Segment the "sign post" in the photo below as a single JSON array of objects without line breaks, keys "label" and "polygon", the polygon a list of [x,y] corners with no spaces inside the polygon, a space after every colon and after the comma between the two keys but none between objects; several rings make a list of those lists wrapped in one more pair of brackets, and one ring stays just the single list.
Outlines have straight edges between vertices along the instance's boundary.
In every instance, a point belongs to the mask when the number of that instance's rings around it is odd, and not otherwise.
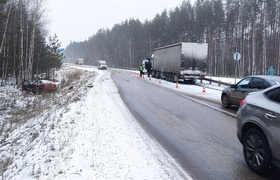
[{"label": "sign post", "polygon": [[237,69],[237,61],[239,61],[241,57],[241,54],[239,52],[235,52],[233,56],[233,57],[235,61],[235,85],[236,83]]}]

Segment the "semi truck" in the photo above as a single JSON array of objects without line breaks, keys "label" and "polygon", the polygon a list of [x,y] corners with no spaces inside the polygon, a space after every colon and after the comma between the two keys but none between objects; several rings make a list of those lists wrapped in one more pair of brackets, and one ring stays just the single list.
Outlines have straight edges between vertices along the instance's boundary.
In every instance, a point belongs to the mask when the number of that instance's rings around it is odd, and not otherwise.
[{"label": "semi truck", "polygon": [[208,55],[208,43],[195,43],[181,42],[178,43],[154,49],[154,51],[151,57],[152,69],[152,77],[156,78],[165,79],[168,81],[175,82],[181,81],[185,83],[190,83],[194,84],[198,77],[204,77],[206,74],[206,70]]}]

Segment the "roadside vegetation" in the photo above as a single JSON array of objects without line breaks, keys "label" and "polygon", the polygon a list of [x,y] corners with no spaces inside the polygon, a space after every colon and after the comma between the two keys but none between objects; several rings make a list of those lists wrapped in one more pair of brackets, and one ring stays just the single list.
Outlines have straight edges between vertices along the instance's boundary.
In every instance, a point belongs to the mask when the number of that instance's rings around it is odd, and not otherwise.
[{"label": "roadside vegetation", "polygon": [[53,35],[46,39],[47,33],[47,25],[49,21],[46,14],[45,4],[48,0],[1,0],[0,3],[0,74],[0,86],[5,85],[7,80],[11,78],[13,79],[13,83],[18,85],[25,80],[33,80],[43,74],[48,79],[53,78],[54,72],[60,68],[64,57],[62,52],[61,45],[57,36]]},{"label": "roadside vegetation", "polygon": [[[28,121],[33,120],[39,117],[45,116],[47,122],[49,117],[48,114],[50,110],[63,108],[67,109],[67,106],[71,103],[79,101],[81,97],[85,95],[88,89],[92,86],[91,84],[95,77],[95,73],[93,72],[78,70],[68,67],[70,68],[64,68],[56,73],[56,78],[61,82],[58,91],[54,92],[45,92],[41,94],[35,94],[31,92],[22,92],[21,89],[13,85],[7,85],[4,87],[0,87],[0,112],[3,116],[0,116],[0,154],[4,155],[1,149],[7,146],[13,146],[14,143],[17,143],[18,139],[14,137],[13,142],[7,142],[6,140],[12,132],[17,130],[24,126],[28,125]],[[13,161],[13,157],[0,157],[0,178],[6,167]],[[34,131],[29,133],[31,134],[33,141],[41,132]],[[47,124],[39,124],[39,126],[44,126]],[[53,127],[45,127],[50,129]],[[20,138],[21,134],[17,137]]]}]

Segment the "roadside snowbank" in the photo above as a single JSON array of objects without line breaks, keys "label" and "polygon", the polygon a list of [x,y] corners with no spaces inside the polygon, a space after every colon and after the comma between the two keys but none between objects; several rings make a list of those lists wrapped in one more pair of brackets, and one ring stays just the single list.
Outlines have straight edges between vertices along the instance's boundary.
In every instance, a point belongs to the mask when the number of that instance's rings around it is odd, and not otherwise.
[{"label": "roadside snowbank", "polygon": [[50,108],[43,111],[44,113],[28,120],[10,133],[1,144],[0,149],[0,158],[5,159],[8,166],[2,175],[2,180],[11,179],[117,179],[191,179],[188,174],[184,173],[172,158],[154,141],[145,133],[126,107],[119,96],[116,86],[107,71],[99,71],[95,77],[89,76],[87,82],[92,84],[92,88],[84,87],[83,91],[75,91],[75,93],[81,93],[78,100],[64,105],[64,99],[58,100],[58,104]]}]

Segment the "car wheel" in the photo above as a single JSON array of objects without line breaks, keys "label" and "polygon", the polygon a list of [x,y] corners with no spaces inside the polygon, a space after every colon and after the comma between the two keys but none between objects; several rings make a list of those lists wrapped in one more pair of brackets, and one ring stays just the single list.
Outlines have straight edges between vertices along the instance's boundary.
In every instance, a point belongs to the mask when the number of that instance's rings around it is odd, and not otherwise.
[{"label": "car wheel", "polygon": [[257,174],[262,175],[260,176],[265,176],[268,174],[269,170],[270,163],[271,157],[271,153],[270,151],[268,142],[265,136],[260,130],[256,129],[251,129],[245,134],[243,142],[243,152],[245,160],[250,169]]},{"label": "car wheel", "polygon": [[223,94],[222,97],[222,106],[225,108],[229,108],[230,106],[230,104],[228,96],[225,94]]}]

